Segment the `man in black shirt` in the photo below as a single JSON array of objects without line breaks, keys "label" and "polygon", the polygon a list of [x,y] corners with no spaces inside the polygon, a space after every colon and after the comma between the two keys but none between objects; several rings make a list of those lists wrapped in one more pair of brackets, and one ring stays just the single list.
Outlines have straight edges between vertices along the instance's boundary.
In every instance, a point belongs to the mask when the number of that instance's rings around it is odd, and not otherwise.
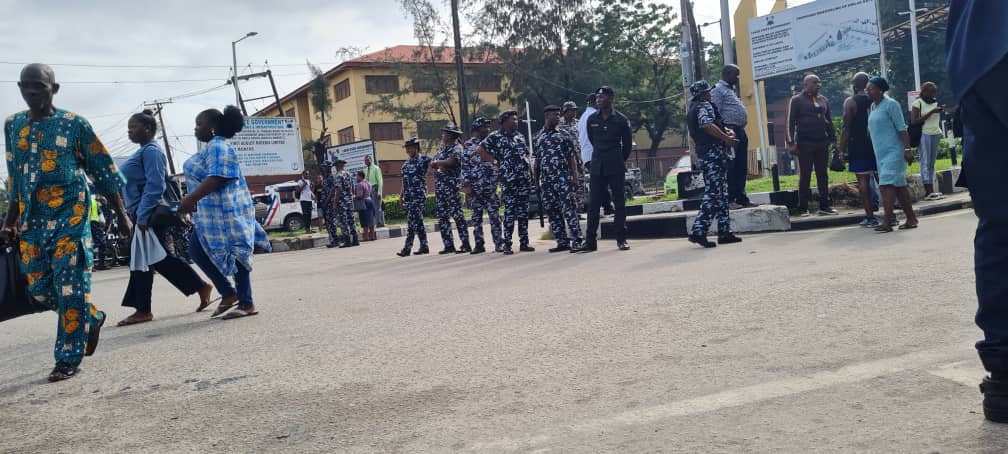
[{"label": "man in black shirt", "polygon": [[588,212],[588,231],[582,252],[591,252],[597,250],[596,234],[599,222],[599,213],[604,191],[610,190],[613,198],[615,215],[614,224],[619,249],[624,251],[630,248],[626,239],[624,186],[626,169],[625,162],[631,151],[633,142],[629,119],[613,109],[614,90],[607,86],[603,86],[596,91],[596,102],[598,110],[588,118],[587,124],[588,136],[593,148],[590,164],[590,200]]}]

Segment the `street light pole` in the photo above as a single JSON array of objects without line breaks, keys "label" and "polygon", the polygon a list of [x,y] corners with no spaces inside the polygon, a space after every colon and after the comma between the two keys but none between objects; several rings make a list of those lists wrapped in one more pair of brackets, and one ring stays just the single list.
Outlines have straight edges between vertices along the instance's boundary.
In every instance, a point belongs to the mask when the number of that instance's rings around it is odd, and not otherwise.
[{"label": "street light pole", "polygon": [[256,36],[258,32],[249,32],[244,36],[235,41],[232,42],[233,69],[232,80],[232,84],[234,85],[236,105],[240,106],[244,115],[247,115],[243,104],[240,100],[240,94],[238,86],[237,71],[236,44],[241,41],[249,37]]},{"label": "street light pole", "polygon": [[455,60],[457,75],[457,79],[459,102],[459,116],[457,120],[458,126],[464,130],[469,126],[468,119],[467,91],[465,84],[463,58],[463,51],[461,41],[460,27],[459,23],[458,0],[451,0],[455,54]]},{"label": "street light pole", "polygon": [[721,32],[723,51],[723,58],[725,65],[737,63],[735,61],[734,49],[732,43],[728,0],[721,0]]},{"label": "street light pole", "polygon": [[919,65],[919,60],[916,13],[915,0],[909,0],[911,36],[915,84],[915,90],[919,91],[921,87]]}]

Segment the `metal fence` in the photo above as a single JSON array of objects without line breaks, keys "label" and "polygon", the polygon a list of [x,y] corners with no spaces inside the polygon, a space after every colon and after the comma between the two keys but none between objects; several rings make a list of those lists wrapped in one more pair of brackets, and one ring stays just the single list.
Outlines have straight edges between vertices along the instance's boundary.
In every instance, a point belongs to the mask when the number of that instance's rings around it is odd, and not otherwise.
[{"label": "metal fence", "polygon": [[645,193],[649,195],[662,194],[665,192],[665,187],[666,177],[669,171],[674,168],[680,157],[663,157],[659,158],[645,157],[635,157],[631,155],[627,162],[627,166],[634,174],[633,169],[638,169],[641,181],[641,185]]}]

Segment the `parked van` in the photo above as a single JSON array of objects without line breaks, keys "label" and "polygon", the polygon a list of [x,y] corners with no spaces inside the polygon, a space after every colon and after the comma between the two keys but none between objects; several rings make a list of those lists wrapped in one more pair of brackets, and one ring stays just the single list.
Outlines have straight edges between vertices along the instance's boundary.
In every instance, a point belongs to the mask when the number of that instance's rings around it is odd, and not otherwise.
[{"label": "parked van", "polygon": [[[266,230],[272,230],[303,231],[305,227],[305,221],[297,195],[297,182],[291,181],[265,187],[266,193],[252,195],[256,208],[256,218]],[[313,201],[312,220],[318,219],[320,215],[317,204]]]}]

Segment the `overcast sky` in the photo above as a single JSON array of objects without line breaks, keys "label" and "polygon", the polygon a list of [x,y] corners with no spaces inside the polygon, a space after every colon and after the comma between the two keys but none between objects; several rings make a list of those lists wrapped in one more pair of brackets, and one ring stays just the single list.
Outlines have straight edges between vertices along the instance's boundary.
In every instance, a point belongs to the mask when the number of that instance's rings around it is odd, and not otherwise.
[{"label": "overcast sky", "polygon": [[[342,47],[355,47],[373,51],[399,44],[413,44],[412,25],[403,15],[396,0],[347,1],[293,0],[194,1],[176,0],[161,2],[106,0],[91,2],[53,2],[0,0],[0,8],[9,15],[0,38],[0,88],[0,113],[2,117],[25,108],[15,85],[24,62],[51,63],[62,86],[55,105],[78,113],[89,119],[114,155],[128,154],[135,149],[126,138],[126,119],[146,102],[219,87],[228,79],[231,62],[231,42],[254,30],[260,34],[237,44],[239,73],[261,72],[267,60],[276,77],[281,97],[309,80],[306,59],[327,70],[339,62],[337,52]],[[178,100],[164,107],[164,117],[178,170],[197,145],[192,135],[195,114],[204,109],[234,103],[234,88],[225,86],[201,95]],[[701,23],[719,19],[719,0],[696,0],[696,20]],[[262,78],[242,83],[242,96],[249,98],[271,94],[268,82]],[[706,39],[721,41],[717,25],[704,28]],[[758,0],[761,14],[767,13],[774,0]],[[733,12],[740,0],[729,0]],[[678,6],[679,0],[663,0]],[[796,0],[795,5],[809,0]]]}]

